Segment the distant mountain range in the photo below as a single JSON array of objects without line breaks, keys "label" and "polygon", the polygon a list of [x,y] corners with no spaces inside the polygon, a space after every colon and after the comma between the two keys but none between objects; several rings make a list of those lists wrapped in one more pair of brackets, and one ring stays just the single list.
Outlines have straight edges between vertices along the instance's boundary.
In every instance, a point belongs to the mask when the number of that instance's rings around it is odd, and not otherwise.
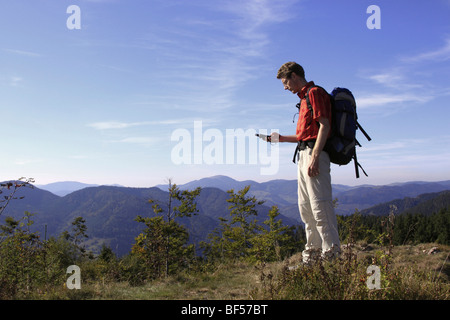
[{"label": "distant mountain range", "polygon": [[[346,215],[354,213],[356,209],[361,210],[386,202],[407,197],[416,197],[425,193],[433,193],[446,190],[450,190],[450,180],[445,181],[433,182],[416,181],[378,186],[378,185],[349,186],[337,184],[333,184],[333,198],[337,198],[338,202],[336,213],[342,215]],[[183,189],[192,189],[205,186],[218,188],[224,191],[231,189],[239,190],[248,185],[251,185],[250,193],[260,199],[266,201],[266,205],[276,205],[285,210],[284,215],[294,218],[299,216],[297,204],[297,180],[273,180],[261,183],[249,180],[245,181],[237,181],[229,177],[219,175],[190,182],[179,187]],[[167,190],[167,186],[163,185],[157,185],[163,190]]]},{"label": "distant mountain range", "polygon": [[[76,191],[89,187],[92,187],[101,186],[97,184],[89,184],[73,181],[65,181],[63,182],[57,182],[44,185],[36,185],[36,187],[45,190],[49,191],[56,195],[60,196],[64,196],[73,192]],[[121,186],[116,184],[114,185],[111,186]]]},{"label": "distant mountain range", "polygon": [[[168,197],[167,186],[160,186],[148,188],[132,188],[117,186],[107,186],[89,185],[76,182],[63,182],[47,185],[40,185],[33,188],[20,188],[15,196],[26,198],[11,201],[0,218],[1,223],[6,216],[22,217],[25,210],[35,214],[33,218],[35,222],[34,230],[39,231],[42,238],[58,235],[65,230],[69,230],[71,222],[78,216],[85,217],[89,239],[88,243],[91,248],[99,248],[103,243],[110,246],[119,256],[128,253],[135,238],[141,231],[143,226],[133,220],[138,215],[149,216],[153,215],[148,199],[153,199],[163,204],[167,202]],[[253,181],[237,181],[225,176],[214,176],[179,185],[181,189],[203,188],[197,200],[199,214],[190,218],[183,218],[179,220],[188,229],[192,242],[196,243],[207,238],[208,234],[219,225],[219,217],[229,218],[229,205],[226,201],[229,197],[226,191],[232,189],[237,191],[250,184],[250,194],[266,203],[257,210],[260,223],[266,219],[270,206],[277,205],[281,211],[280,219],[287,225],[296,225],[301,223],[297,205],[297,180],[274,180],[260,183]],[[390,201],[402,210],[422,205],[422,210],[428,210],[433,203],[434,198],[439,199],[439,206],[445,206],[446,201],[435,197],[442,196],[438,193],[450,189],[450,181],[438,182],[412,182],[383,186],[363,186],[353,187],[341,185],[333,185],[333,196],[338,199],[337,213],[342,215],[351,214],[358,208],[363,214],[385,215]],[[10,190],[4,189],[2,195],[7,195]],[[47,235],[44,234],[44,225],[47,225]]]},{"label": "distant mountain range", "polygon": [[402,199],[397,199],[367,208],[361,211],[361,215],[369,215],[384,216],[390,214],[391,210],[395,214],[412,214],[419,213],[429,215],[437,212],[443,208],[450,208],[450,190],[449,190],[439,192],[422,194],[416,197],[406,197]]}]

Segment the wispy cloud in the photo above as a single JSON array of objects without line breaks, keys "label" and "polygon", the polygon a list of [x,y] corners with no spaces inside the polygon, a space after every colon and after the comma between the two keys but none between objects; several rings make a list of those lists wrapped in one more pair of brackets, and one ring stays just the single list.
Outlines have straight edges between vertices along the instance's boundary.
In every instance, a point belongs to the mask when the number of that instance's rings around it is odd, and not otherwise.
[{"label": "wispy cloud", "polygon": [[225,1],[219,5],[216,9],[231,13],[234,27],[233,32],[236,41],[231,41],[223,51],[228,53],[233,62],[230,69],[235,72],[243,67],[242,74],[236,74],[229,73],[234,79],[238,79],[244,74],[250,74],[252,70],[257,71],[259,66],[254,66],[255,58],[263,58],[267,56],[267,50],[271,44],[270,26],[274,24],[285,22],[293,17],[292,12],[293,5],[299,1],[285,0],[248,0],[244,1]]},{"label": "wispy cloud", "polygon": [[[411,93],[394,94],[384,93],[378,94],[363,95],[357,98],[356,101],[359,108],[365,108],[378,107],[395,104],[412,103],[423,103],[432,100],[434,96],[426,95],[422,95]],[[394,109],[390,111],[395,111]]]},{"label": "wispy cloud", "polygon": [[[380,88],[374,87],[371,93],[363,94],[357,97],[358,107],[365,108],[372,108],[372,110],[385,112],[386,108],[375,109],[374,107],[387,106],[394,104],[406,106],[418,103],[426,103],[440,96],[449,95],[448,83],[443,82],[438,85],[431,86],[426,80],[426,75],[430,74],[428,61],[434,63],[433,67],[441,70],[439,66],[445,61],[450,60],[450,38],[448,38],[443,46],[435,50],[414,55],[406,56],[396,59],[396,67],[387,67],[383,70],[375,72],[372,70],[366,70],[360,76],[373,82],[381,86]],[[397,112],[392,107],[388,113]],[[378,91],[382,93],[373,93],[373,91]]]},{"label": "wispy cloud", "polygon": [[[257,78],[266,67],[268,52],[272,40],[270,30],[271,24],[280,23],[291,18],[292,6],[295,2],[291,0],[281,1],[252,0],[236,1],[223,0],[203,3],[201,10],[205,10],[201,17],[193,16],[186,20],[174,19],[170,26],[159,29],[156,25],[150,33],[140,38],[139,45],[143,48],[158,53],[158,58],[170,63],[158,77],[161,85],[166,83],[174,90],[180,91],[185,100],[184,104],[185,108],[204,113],[213,107],[216,111],[227,110],[237,106],[236,99],[236,91],[250,81]],[[170,68],[172,61],[176,61],[176,68]],[[216,19],[219,13],[221,19]],[[181,66],[184,72],[179,72]]]},{"label": "wispy cloud", "polygon": [[45,160],[39,159],[16,159],[14,162],[15,165],[23,166],[31,164],[40,163],[44,161]]},{"label": "wispy cloud", "polygon": [[125,138],[113,141],[112,142],[122,143],[141,144],[147,144],[145,145],[153,144],[156,142],[154,137],[127,137],[129,138]]},{"label": "wispy cloud", "polygon": [[14,76],[10,78],[10,85],[14,87],[19,86],[20,84],[23,80],[23,78],[22,77]]},{"label": "wispy cloud", "polygon": [[[111,121],[95,122],[87,124],[87,126],[97,130],[119,130],[143,126],[153,126],[157,125],[172,126],[178,126],[187,125],[192,126],[193,122],[199,119],[191,118],[185,119],[179,119],[157,120],[151,121],[129,122]],[[217,119],[209,119],[205,118],[200,120],[209,125],[217,122]]]},{"label": "wispy cloud", "polygon": [[79,154],[81,155],[68,155],[67,157],[68,159],[77,160],[82,160],[89,159],[92,157],[87,155],[83,155]]},{"label": "wispy cloud", "polygon": [[98,3],[111,3],[119,1],[117,0],[81,0],[85,2]]},{"label": "wispy cloud", "polygon": [[395,151],[406,150],[411,151],[411,146],[426,145],[430,143],[430,139],[399,139],[399,140],[387,142],[388,143],[376,143],[372,145],[370,144],[365,145],[364,147],[358,150],[358,152],[367,153],[374,152],[378,153],[386,151],[390,151],[394,150]]},{"label": "wispy cloud", "polygon": [[105,121],[107,122],[99,122],[91,123],[86,126],[91,127],[97,130],[103,130],[120,129],[124,129],[132,127],[149,125],[153,122],[145,121],[147,122],[133,122],[129,123],[123,122],[109,121]]},{"label": "wispy cloud", "polygon": [[14,54],[23,56],[32,57],[41,57],[41,54],[36,53],[34,52],[21,50],[13,49],[3,49],[3,51]]},{"label": "wispy cloud", "polygon": [[[364,167],[369,170],[371,169],[376,170],[377,168],[386,172],[386,170],[398,170],[391,173],[397,175],[405,173],[407,169],[412,169],[417,170],[417,174],[431,172],[438,168],[437,172],[440,172],[440,176],[445,176],[449,157],[450,157],[450,152],[442,149],[442,145],[446,145],[450,140],[450,136],[443,136],[441,141],[436,142],[436,140],[427,138],[419,139],[400,139],[384,143],[366,144],[362,148],[358,148],[357,153],[365,160],[361,160]],[[418,152],[416,150],[427,150],[426,154]]]},{"label": "wispy cloud", "polygon": [[[411,81],[411,77],[406,76],[412,74],[407,68],[398,66],[400,67],[390,68],[379,73],[371,74],[365,77],[377,83],[386,87],[391,88],[398,90],[403,90],[418,89],[423,87],[423,83],[415,82]],[[417,80],[417,76],[413,78]]]},{"label": "wispy cloud", "polygon": [[445,44],[440,48],[430,51],[411,56],[406,56],[399,59],[403,62],[408,63],[414,63],[428,61],[442,62],[450,59],[450,37],[445,40]]},{"label": "wispy cloud", "polygon": [[167,143],[167,139],[153,135],[154,136],[133,136],[116,139],[113,139],[105,141],[106,143],[119,144],[123,144],[138,145],[148,147],[150,146],[161,145],[161,143]]},{"label": "wispy cloud", "polygon": [[241,18],[242,29],[247,29],[247,33],[243,35],[245,38],[248,34],[259,33],[261,32],[256,29],[271,23],[280,23],[292,18],[293,16],[292,11],[289,9],[298,1],[280,0],[249,0],[245,1],[225,1],[222,8]]}]

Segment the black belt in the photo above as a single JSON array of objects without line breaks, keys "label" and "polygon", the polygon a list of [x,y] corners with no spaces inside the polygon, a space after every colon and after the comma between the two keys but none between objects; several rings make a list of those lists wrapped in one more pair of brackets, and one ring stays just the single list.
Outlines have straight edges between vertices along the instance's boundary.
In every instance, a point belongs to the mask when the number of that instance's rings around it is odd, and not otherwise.
[{"label": "black belt", "polygon": [[308,147],[312,149],[314,148],[315,142],[317,140],[311,140],[307,141],[298,141],[294,154],[293,158],[293,162],[295,163],[298,152],[303,150],[307,148]]}]

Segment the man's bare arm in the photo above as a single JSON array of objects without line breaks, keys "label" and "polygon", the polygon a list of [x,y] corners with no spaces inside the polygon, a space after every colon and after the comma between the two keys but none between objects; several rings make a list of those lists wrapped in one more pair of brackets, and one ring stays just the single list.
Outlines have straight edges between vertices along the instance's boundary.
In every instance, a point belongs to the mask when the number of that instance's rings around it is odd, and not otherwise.
[{"label": "man's bare arm", "polygon": [[328,134],[331,129],[330,123],[327,118],[323,117],[319,117],[317,120],[320,124],[318,135],[313,149],[312,151],[312,155],[310,164],[308,168],[308,175],[312,177],[316,176],[320,173],[319,170],[319,157],[326,143],[328,136]]},{"label": "man's bare arm", "polygon": [[272,142],[284,142],[297,143],[297,139],[296,135],[281,135],[278,133],[275,132],[271,134],[271,138]]}]

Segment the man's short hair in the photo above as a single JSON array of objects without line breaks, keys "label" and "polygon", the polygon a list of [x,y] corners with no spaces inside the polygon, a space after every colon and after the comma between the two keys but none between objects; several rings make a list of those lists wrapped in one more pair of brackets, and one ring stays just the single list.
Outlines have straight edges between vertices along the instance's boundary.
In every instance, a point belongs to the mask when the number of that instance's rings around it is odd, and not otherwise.
[{"label": "man's short hair", "polygon": [[305,74],[304,70],[302,66],[295,62],[286,62],[286,63],[282,65],[278,71],[277,78],[278,79],[283,79],[281,78],[289,79],[292,73],[298,74],[296,75],[305,79]]}]

